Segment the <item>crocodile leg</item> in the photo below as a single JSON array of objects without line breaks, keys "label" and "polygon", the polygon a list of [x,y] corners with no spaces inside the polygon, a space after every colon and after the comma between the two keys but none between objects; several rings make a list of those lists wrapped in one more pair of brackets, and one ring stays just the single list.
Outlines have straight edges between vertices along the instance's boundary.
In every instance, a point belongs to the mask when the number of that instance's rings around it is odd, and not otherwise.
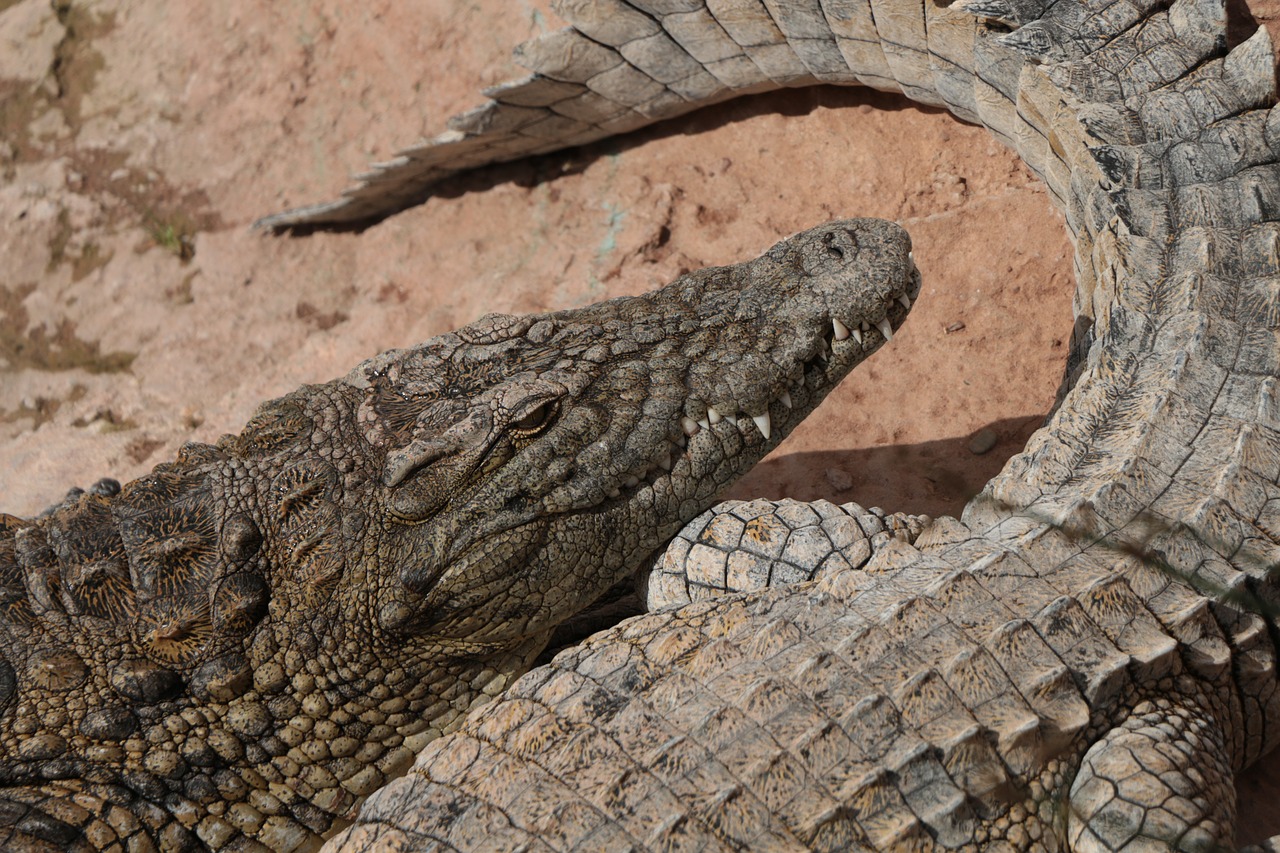
[{"label": "crocodile leg", "polygon": [[911,544],[931,520],[927,517],[885,512],[878,508],[866,509],[853,502],[838,506],[824,500],[805,503],[791,500],[775,501],[763,500],[722,502],[685,526],[641,580],[645,604],[649,611],[723,595],[815,580],[834,572],[861,568],[892,541]]},{"label": "crocodile leg", "polygon": [[1105,734],[1086,752],[1070,790],[1066,836],[1073,851],[1111,851],[1140,848],[1209,851],[1230,848],[1235,817],[1235,793],[1231,779],[1230,758],[1217,716],[1196,705],[1193,696],[1172,698],[1158,697],[1139,703],[1122,723]]}]

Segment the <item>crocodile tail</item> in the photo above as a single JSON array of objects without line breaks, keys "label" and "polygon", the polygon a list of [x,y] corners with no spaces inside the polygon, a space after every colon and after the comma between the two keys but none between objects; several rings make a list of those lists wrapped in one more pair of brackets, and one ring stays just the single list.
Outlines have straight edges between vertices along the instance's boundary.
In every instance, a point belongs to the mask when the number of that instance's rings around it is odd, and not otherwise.
[{"label": "crocodile tail", "polygon": [[[940,55],[935,56],[925,38],[927,20],[899,12],[892,0],[868,4],[865,0],[776,4],[708,2],[580,2],[565,0],[556,9],[572,25],[522,43],[513,58],[531,74],[485,90],[488,102],[449,121],[448,131],[400,151],[392,160],[371,165],[339,199],[264,217],[254,227],[273,229],[358,222],[380,218],[423,200],[437,182],[460,171],[581,145],[626,132],[744,94],[814,84],[864,85],[905,94],[923,103],[948,107],[968,121],[984,119],[974,82],[955,79],[953,52],[970,57],[976,24],[972,15],[924,4],[937,32]],[[1002,79],[1005,114],[1011,114],[1020,59],[1015,58]],[[1008,123],[992,121],[993,130]]]}]

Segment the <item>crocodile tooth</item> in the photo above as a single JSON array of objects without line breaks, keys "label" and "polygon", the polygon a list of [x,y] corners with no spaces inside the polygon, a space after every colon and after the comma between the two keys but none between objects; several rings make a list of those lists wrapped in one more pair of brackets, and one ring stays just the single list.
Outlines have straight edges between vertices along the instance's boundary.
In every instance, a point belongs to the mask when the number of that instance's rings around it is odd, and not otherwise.
[{"label": "crocodile tooth", "polygon": [[700,419],[696,422],[700,429],[706,429],[710,427],[710,423],[708,418],[704,417],[703,419]]},{"label": "crocodile tooth", "polygon": [[850,335],[850,331],[848,327],[836,317],[832,319],[835,340],[840,341],[847,339]]},{"label": "crocodile tooth", "polygon": [[726,420],[736,427],[738,424],[738,414],[732,414],[730,415],[723,415],[724,419]]},{"label": "crocodile tooth", "polygon": [[624,486],[628,488],[633,488],[639,484],[639,479],[634,474],[630,474],[624,481]]},{"label": "crocodile tooth", "polygon": [[788,409],[793,408],[792,400],[788,391],[784,390],[777,399]]},{"label": "crocodile tooth", "polygon": [[714,424],[719,423],[722,419],[722,415],[713,407],[707,407],[707,417],[710,424]]},{"label": "crocodile tooth", "polygon": [[752,416],[752,419],[763,436],[767,441],[771,436],[771,418],[767,411],[760,415]]},{"label": "crocodile tooth", "polygon": [[864,320],[865,321],[861,321],[860,327],[861,331],[865,332],[870,330],[870,326],[868,322]]},{"label": "crocodile tooth", "polygon": [[861,331],[854,329],[851,333],[857,343],[861,345],[863,341],[863,336]]},{"label": "crocodile tooth", "polygon": [[671,454],[668,447],[657,459],[657,465],[661,467],[664,471],[670,471],[672,466]]},{"label": "crocodile tooth", "polygon": [[616,486],[614,486],[609,489],[608,493],[608,497],[613,498],[618,498],[620,495],[620,489]]},{"label": "crocodile tooth", "polygon": [[686,416],[681,418],[681,426],[684,436],[691,437],[697,434],[701,428],[698,422]]},{"label": "crocodile tooth", "polygon": [[883,318],[876,323],[877,327],[884,337],[886,342],[891,341],[893,336],[892,328],[887,318]]},{"label": "crocodile tooth", "polygon": [[908,310],[912,307],[912,302],[909,296],[905,293],[898,296],[897,300],[902,306]]}]

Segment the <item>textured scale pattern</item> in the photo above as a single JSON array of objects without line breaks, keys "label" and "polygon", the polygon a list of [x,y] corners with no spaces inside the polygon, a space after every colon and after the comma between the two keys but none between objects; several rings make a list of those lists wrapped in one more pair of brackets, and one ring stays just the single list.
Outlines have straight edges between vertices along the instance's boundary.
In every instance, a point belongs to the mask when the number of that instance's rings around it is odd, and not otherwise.
[{"label": "textured scale pattern", "polygon": [[653,610],[734,593],[807,582],[840,571],[862,568],[876,551],[893,539],[911,544],[931,520],[927,516],[887,515],[878,506],[868,510],[853,502],[838,506],[822,500],[811,502],[756,500],[746,502],[730,501],[718,505],[687,524],[663,552],[656,563],[643,577],[646,609]]}]

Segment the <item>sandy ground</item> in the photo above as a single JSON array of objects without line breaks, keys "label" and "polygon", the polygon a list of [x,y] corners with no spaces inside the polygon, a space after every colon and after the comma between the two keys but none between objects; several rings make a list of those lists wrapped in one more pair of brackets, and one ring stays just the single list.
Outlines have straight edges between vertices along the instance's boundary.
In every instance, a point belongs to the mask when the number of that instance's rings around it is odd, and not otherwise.
[{"label": "sandy ground", "polygon": [[[982,131],[894,97],[858,90],[812,89],[743,99],[630,137],[450,181],[428,202],[362,231],[275,239],[248,231],[251,220],[278,209],[333,197],[366,164],[443,128],[446,117],[478,103],[477,89],[517,75],[507,56],[514,43],[559,25],[541,1],[502,0],[342,3],[335,0],[185,4],[0,1],[0,508],[27,515],[103,475],[131,479],[172,456],[180,445],[238,430],[259,403],[304,383],[332,379],[379,350],[414,343],[492,311],[525,312],[569,307],[659,286],[685,270],[752,256],[782,237],[830,218],[865,214],[898,220],[912,232],[926,287],[905,330],[733,492],[734,496],[822,498],[930,514],[955,513],[1035,430],[1053,402],[1070,328],[1071,263],[1061,221],[1028,171]],[[1257,772],[1241,781],[1246,840],[1280,831],[1280,817],[1264,808],[1280,787]],[[1256,5],[1253,17],[1270,24],[1277,6]]]}]

